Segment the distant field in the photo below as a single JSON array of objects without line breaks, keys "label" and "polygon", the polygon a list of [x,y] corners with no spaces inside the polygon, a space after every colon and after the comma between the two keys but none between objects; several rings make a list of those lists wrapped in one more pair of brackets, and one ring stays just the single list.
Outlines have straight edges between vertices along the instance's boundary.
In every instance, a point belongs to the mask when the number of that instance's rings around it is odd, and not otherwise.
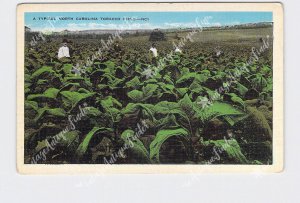
[{"label": "distant field", "polygon": [[[266,37],[266,35],[272,36],[272,28],[257,28],[255,29],[244,29],[224,30],[209,30],[200,32],[194,35],[193,38],[196,41],[202,42],[221,41],[226,41],[239,42],[242,40],[257,40],[261,37]],[[184,37],[187,33],[180,33],[180,36]]]},{"label": "distant field", "polygon": [[[267,35],[272,36],[272,32],[273,28],[269,27],[270,28],[258,28],[244,29],[216,30],[206,30],[197,33],[192,37],[195,42],[207,42],[224,41],[239,42],[242,40],[250,40],[254,41],[257,40],[262,37],[266,37]],[[149,37],[148,35],[146,36],[130,36],[128,39],[134,38],[132,39],[136,40],[143,40],[148,41]],[[175,34],[176,33],[167,33],[166,36],[167,36],[167,40],[172,42],[174,40]],[[178,33],[179,37],[183,37],[187,36],[188,32],[184,31],[185,32],[178,31]]]},{"label": "distant field", "polygon": [[[262,38],[266,39],[269,35],[269,42],[271,46],[272,44],[273,28],[269,27],[267,28],[252,28],[248,29],[210,30],[206,30],[197,33],[192,36],[193,43],[186,42],[182,48],[184,50],[190,50],[191,46],[200,51],[198,52],[203,52],[212,51],[217,47],[221,48],[222,50],[233,54],[242,56],[247,57],[251,51],[252,47],[259,48],[262,44],[260,40]],[[120,41],[125,46],[131,46],[136,43],[141,46],[145,47],[146,50],[152,44],[149,41],[149,33],[148,35],[136,36],[129,36]],[[166,50],[169,51],[173,49],[173,43],[178,44],[181,42],[175,38],[176,34],[175,31],[171,33],[167,33],[166,36],[167,40],[157,42],[157,46],[162,50]],[[185,31],[178,31],[178,36],[183,39],[187,36],[189,32]],[[267,52],[271,58],[272,52],[272,46],[270,48]]]}]

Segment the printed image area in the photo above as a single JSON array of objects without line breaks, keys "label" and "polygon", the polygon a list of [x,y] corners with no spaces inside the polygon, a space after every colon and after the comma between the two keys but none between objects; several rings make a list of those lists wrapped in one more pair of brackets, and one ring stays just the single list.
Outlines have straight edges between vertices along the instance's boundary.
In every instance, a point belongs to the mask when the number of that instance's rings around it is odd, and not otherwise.
[{"label": "printed image area", "polygon": [[24,144],[24,164],[197,164],[201,165],[214,164],[231,164],[268,165],[272,164],[273,116],[273,33],[272,12],[146,12],[114,13],[110,12],[88,13],[37,13],[25,13],[24,102],[24,121],[25,125]]}]

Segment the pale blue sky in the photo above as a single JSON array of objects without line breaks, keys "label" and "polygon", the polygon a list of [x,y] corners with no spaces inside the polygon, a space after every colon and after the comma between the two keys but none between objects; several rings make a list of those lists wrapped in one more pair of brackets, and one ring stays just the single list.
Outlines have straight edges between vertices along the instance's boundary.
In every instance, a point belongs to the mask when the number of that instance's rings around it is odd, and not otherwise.
[{"label": "pale blue sky", "polygon": [[[196,20],[203,26],[225,25],[229,25],[262,22],[272,22],[272,12],[31,12],[29,13],[25,13],[25,25],[36,31],[60,31],[65,29],[72,30],[103,29],[143,29],[166,28],[172,28],[176,27],[180,28],[189,27],[196,27],[197,25]],[[146,21],[138,20],[124,22],[123,17],[140,18],[146,18]],[[97,18],[96,20],[77,20],[76,17]],[[100,17],[116,18],[120,18],[120,20],[104,20]],[[69,17],[74,18],[71,20],[61,20],[60,17]],[[51,17],[56,19],[48,20],[40,20],[44,17]],[[204,18],[208,24],[204,24]]]}]

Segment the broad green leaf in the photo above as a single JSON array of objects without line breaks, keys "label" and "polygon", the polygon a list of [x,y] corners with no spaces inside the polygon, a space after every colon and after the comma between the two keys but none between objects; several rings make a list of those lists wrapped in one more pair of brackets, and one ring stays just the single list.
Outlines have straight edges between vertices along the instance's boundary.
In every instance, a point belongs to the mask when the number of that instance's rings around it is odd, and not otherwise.
[{"label": "broad green leaf", "polygon": [[143,101],[144,99],[144,97],[143,92],[142,92],[138,90],[133,90],[129,92],[128,93],[128,97],[132,99],[133,101],[138,102]]},{"label": "broad green leaf", "polygon": [[239,105],[244,108],[245,106],[245,104],[242,98],[241,98],[235,94],[233,93],[227,93],[227,95],[231,97],[231,101],[236,104],[240,104]]},{"label": "broad green leaf", "polygon": [[97,117],[102,115],[101,111],[98,109],[94,107],[84,107],[83,110],[86,114],[87,117],[92,116]]},{"label": "broad green leaf", "polygon": [[155,126],[153,127],[157,127],[156,128],[161,130],[162,129],[166,129],[177,128],[181,125],[179,125],[174,114],[169,114],[167,115],[161,119],[155,121]]},{"label": "broad green leaf", "polygon": [[248,90],[249,89],[240,83],[238,82],[235,84],[237,84],[237,88],[236,88],[241,96],[244,96]]},{"label": "broad green leaf", "polygon": [[121,135],[121,140],[122,138],[128,148],[127,150],[129,150],[132,154],[130,155],[134,156],[130,158],[135,158],[141,163],[150,163],[149,154],[149,153],[142,142],[139,140],[139,136],[132,130],[125,130]]},{"label": "broad green leaf", "polygon": [[[235,139],[231,139],[225,140],[212,140],[203,142],[204,146],[212,145],[211,144],[215,147],[219,149],[217,151],[215,148],[215,153],[219,153],[217,154],[219,155],[221,160],[220,161],[222,163],[227,163],[228,161],[231,163],[247,164],[249,162],[248,161],[241,151],[240,147],[238,143]],[[224,157],[229,160],[222,160]],[[226,156],[223,155],[226,154]]]},{"label": "broad green leaf", "polygon": [[41,108],[37,110],[38,114],[37,115],[34,119],[36,121],[38,121],[46,115],[50,115],[56,117],[66,117],[66,111],[65,113],[64,109],[60,108],[55,108],[51,109],[47,107],[43,107],[45,108]]},{"label": "broad green leaf", "polygon": [[179,107],[180,106],[176,103],[174,102],[162,101],[156,104],[154,109],[155,111],[155,113],[160,114],[166,114],[170,113],[170,111]]},{"label": "broad green leaf", "polygon": [[209,105],[205,108],[201,108],[197,110],[197,115],[200,120],[204,123],[214,118],[222,116],[230,117],[234,117],[239,116],[244,117],[245,115],[245,113],[229,104],[225,103],[217,102],[212,103],[214,104]]},{"label": "broad green leaf", "polygon": [[122,105],[118,100],[111,96],[109,96],[107,97],[100,102],[101,106],[105,109],[109,109],[111,107],[122,108]]},{"label": "broad green leaf", "polygon": [[194,80],[199,83],[205,82],[208,78],[207,76],[203,74],[199,74],[194,72],[185,74],[180,78],[176,81],[176,84],[188,84],[188,85],[192,83]]},{"label": "broad green leaf", "polygon": [[154,84],[148,84],[142,88],[144,99],[145,100],[151,97],[154,93],[158,87],[158,85]]},{"label": "broad green leaf", "polygon": [[189,94],[186,94],[183,99],[182,99],[178,102],[179,108],[179,109],[187,115],[189,119],[192,119],[194,116],[196,112],[196,108],[194,107],[194,103],[193,103],[188,95]]},{"label": "broad green leaf", "polygon": [[75,148],[78,142],[79,138],[79,131],[71,131],[64,133],[61,139],[59,140],[58,145],[61,146],[68,148],[72,148],[73,149],[68,149],[68,151],[72,151],[76,149],[77,148]]},{"label": "broad green leaf", "polygon": [[136,89],[141,83],[138,77],[136,75],[135,77],[126,83],[126,85],[127,87]]},{"label": "broad green leaf", "polygon": [[34,101],[25,101],[25,109],[33,109],[37,111],[38,109],[38,103]]},{"label": "broad green leaf", "polygon": [[52,68],[53,67],[48,66],[44,66],[38,69],[32,74],[31,78],[33,79],[37,78],[41,75],[45,73],[55,73]]},{"label": "broad green leaf", "polygon": [[153,105],[149,104],[133,103],[129,103],[125,108],[121,110],[121,114],[124,116],[128,117],[135,116],[139,115],[140,111],[142,113],[141,117],[145,119],[147,118],[153,120],[154,120],[155,107]]},{"label": "broad green leaf", "polygon": [[187,139],[188,135],[188,132],[182,128],[178,128],[180,129],[175,129],[161,130],[157,133],[155,139],[151,142],[150,147],[150,159],[155,163],[159,163],[160,149],[164,142],[168,139],[175,136],[176,137],[180,138]]},{"label": "broad green leaf", "polygon": [[180,97],[182,97],[186,94],[189,89],[190,88],[176,88],[176,90],[178,93]]},{"label": "broad green leaf", "polygon": [[66,75],[71,74],[75,74],[70,71],[73,69],[73,65],[71,64],[64,64],[62,70],[63,68],[63,70]]},{"label": "broad green leaf", "polygon": [[96,93],[82,93],[67,91],[63,91],[59,93],[62,95],[62,99],[65,106],[72,109],[73,108],[80,102],[93,96]]},{"label": "broad green leaf", "polygon": [[79,158],[83,156],[86,152],[88,149],[90,142],[94,136],[103,136],[103,133],[111,133],[113,129],[105,128],[94,127],[85,137],[81,143],[78,147],[76,151],[76,153]]},{"label": "broad green leaf", "polygon": [[203,88],[199,83],[194,81],[190,86],[189,89],[193,92],[200,94],[204,89]]},{"label": "broad green leaf", "polygon": [[48,89],[42,94],[36,94],[28,95],[27,99],[30,100],[42,99],[45,98],[54,99],[56,98],[59,91],[58,89],[54,88],[50,88]]}]

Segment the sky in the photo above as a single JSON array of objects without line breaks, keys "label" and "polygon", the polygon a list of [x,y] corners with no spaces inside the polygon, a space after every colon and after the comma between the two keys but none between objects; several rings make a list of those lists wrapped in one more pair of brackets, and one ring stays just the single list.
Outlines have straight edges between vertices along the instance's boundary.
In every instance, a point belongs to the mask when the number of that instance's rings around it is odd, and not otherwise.
[{"label": "sky", "polygon": [[[206,27],[221,25],[231,25],[262,22],[272,22],[272,12],[30,12],[25,13],[25,25],[36,31],[61,31],[66,29],[71,31],[97,29],[153,29],[158,28],[162,29],[171,28],[184,28],[197,27],[201,26]],[[128,18],[132,18],[129,21]]]}]

